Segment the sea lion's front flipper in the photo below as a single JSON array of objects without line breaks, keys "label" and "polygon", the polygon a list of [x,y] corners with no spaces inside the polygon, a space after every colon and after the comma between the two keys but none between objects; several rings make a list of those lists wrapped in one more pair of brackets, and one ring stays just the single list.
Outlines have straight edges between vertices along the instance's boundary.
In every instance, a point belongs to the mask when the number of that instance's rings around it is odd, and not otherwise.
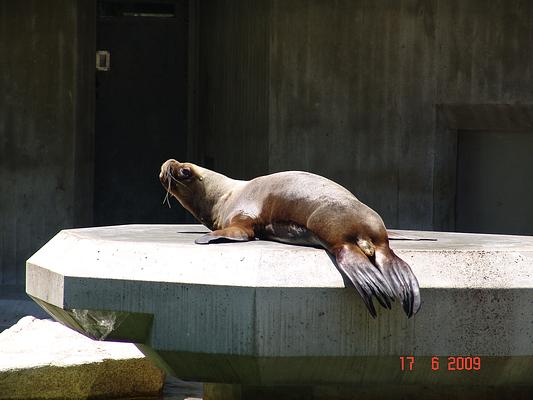
[{"label": "sea lion's front flipper", "polygon": [[352,283],[364,301],[371,315],[375,318],[377,314],[372,301],[374,295],[382,306],[390,309],[394,297],[394,293],[386,278],[378,268],[372,264],[368,258],[357,245],[351,244],[345,244],[332,251],[336,259],[337,264],[342,273],[344,273]]},{"label": "sea lion's front flipper", "polygon": [[206,244],[227,241],[235,241],[240,242],[252,240],[254,237],[253,231],[240,226],[230,226],[223,229],[213,231],[204,235],[194,241],[197,244]]}]

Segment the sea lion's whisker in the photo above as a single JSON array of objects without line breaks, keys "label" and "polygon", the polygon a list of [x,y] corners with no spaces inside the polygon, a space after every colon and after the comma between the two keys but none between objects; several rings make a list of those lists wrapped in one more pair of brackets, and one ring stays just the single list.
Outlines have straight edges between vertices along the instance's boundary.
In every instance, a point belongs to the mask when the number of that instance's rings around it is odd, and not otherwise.
[{"label": "sea lion's whisker", "polygon": [[168,205],[170,209],[171,207],[169,200],[169,192],[167,189],[167,191],[162,204],[165,204],[165,201]]},{"label": "sea lion's whisker", "polygon": [[178,184],[182,186],[190,192],[191,190],[187,185],[177,179],[173,176],[171,175],[170,171],[167,171],[167,180],[169,177],[169,190],[170,188],[170,180],[171,180]]},{"label": "sea lion's whisker", "polygon": [[169,172],[167,176],[170,178],[170,179],[179,184],[186,187],[187,186],[174,177],[173,177]]},{"label": "sea lion's whisker", "polygon": [[[166,193],[165,197],[163,201],[163,204],[167,203],[169,208],[171,208],[171,203],[170,205],[169,197],[171,186],[171,181],[169,178],[168,181],[168,188],[166,189]],[[168,170],[166,174],[167,175],[167,179],[170,175],[171,176]]]}]

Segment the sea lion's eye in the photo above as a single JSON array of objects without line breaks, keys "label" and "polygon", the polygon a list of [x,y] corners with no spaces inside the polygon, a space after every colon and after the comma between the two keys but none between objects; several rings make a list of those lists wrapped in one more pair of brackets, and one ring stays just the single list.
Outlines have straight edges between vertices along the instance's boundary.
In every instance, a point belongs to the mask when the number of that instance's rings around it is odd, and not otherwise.
[{"label": "sea lion's eye", "polygon": [[181,168],[179,172],[180,177],[187,179],[192,177],[192,172],[190,168],[186,167],[185,168]]}]

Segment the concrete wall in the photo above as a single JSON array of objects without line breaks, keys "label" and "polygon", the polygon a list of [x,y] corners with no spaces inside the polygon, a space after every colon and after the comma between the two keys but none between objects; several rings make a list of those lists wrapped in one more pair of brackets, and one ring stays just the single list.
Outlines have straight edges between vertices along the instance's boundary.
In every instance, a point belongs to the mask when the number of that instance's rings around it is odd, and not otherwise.
[{"label": "concrete wall", "polygon": [[268,139],[269,49],[269,4],[267,0],[250,1],[246,0],[200,0],[197,5],[198,31],[198,57],[196,62],[198,70],[198,120],[199,154],[205,166],[236,177],[247,179],[268,172]]},{"label": "concrete wall", "polygon": [[[206,61],[198,79],[207,83],[200,87],[199,97],[210,100],[200,104],[201,134],[206,136],[205,151],[215,158],[215,167],[241,177],[267,172],[265,157],[270,172],[289,169],[304,169],[327,176],[347,186],[361,199],[382,214],[387,225],[394,227],[427,229],[442,228],[441,218],[433,216],[446,190],[435,183],[434,176],[456,166],[436,162],[435,155],[445,150],[448,138],[438,138],[436,104],[533,103],[533,93],[527,83],[532,81],[533,3],[525,0],[486,2],[482,0],[368,1],[269,0],[254,8],[253,19],[247,18],[246,4],[218,1],[201,2],[209,10],[219,7],[227,11],[211,15],[206,11],[200,15],[200,29],[208,32],[205,40],[200,42],[200,54]],[[261,95],[260,89],[268,91],[268,116],[248,101]]]},{"label": "concrete wall", "polygon": [[380,212],[389,225],[406,227],[430,227],[432,192],[431,167],[431,151],[434,114],[431,109],[434,92],[434,13],[432,2],[396,1],[343,1],[336,3],[303,1],[273,3],[272,116],[270,131],[271,154],[270,165],[273,170],[290,169],[309,169],[331,178],[348,187],[362,200]]},{"label": "concrete wall", "polygon": [[0,294],[24,285],[24,267],[26,259],[60,229],[89,224],[92,218],[92,144],[93,140],[91,102],[87,89],[94,85],[92,68],[94,53],[90,47],[81,50],[82,37],[91,37],[93,20],[91,1],[49,0],[26,0],[20,1],[0,0],[0,254]]}]

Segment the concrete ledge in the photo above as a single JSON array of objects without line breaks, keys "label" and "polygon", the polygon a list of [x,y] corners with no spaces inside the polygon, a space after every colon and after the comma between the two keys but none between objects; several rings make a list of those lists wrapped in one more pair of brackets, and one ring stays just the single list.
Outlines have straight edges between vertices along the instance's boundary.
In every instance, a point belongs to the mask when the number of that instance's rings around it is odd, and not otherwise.
[{"label": "concrete ledge", "polygon": [[158,368],[131,344],[95,342],[79,334],[56,322],[25,317],[12,327],[0,334],[0,400],[31,399],[81,399],[101,397],[115,397],[154,396],[160,393],[163,385],[164,375]]},{"label": "concrete ledge", "polygon": [[[282,385],[428,385],[533,386],[533,237],[426,232],[401,232],[410,236],[431,237],[438,241],[393,241],[392,246],[399,255],[409,262],[421,285],[422,309],[413,319],[407,320],[398,305],[390,312],[381,310],[377,320],[372,320],[354,290],[347,288],[327,253],[322,250],[267,242],[233,243],[204,246],[194,245],[194,239],[206,229],[193,225],[138,226],[134,225],[62,231],[27,261],[27,292],[57,317],[89,336],[103,338],[101,331],[85,327],[79,315],[105,315],[100,320],[108,339],[132,341],[170,373],[183,379],[257,386]],[[483,366],[479,371],[446,371],[447,356],[478,356]],[[124,328],[123,321],[136,321],[139,315],[146,315],[144,333]],[[401,371],[399,356],[415,356],[417,366],[411,371]],[[432,356],[440,356],[443,367],[437,372],[431,370]],[[96,316],[92,327],[99,324]]]}]

